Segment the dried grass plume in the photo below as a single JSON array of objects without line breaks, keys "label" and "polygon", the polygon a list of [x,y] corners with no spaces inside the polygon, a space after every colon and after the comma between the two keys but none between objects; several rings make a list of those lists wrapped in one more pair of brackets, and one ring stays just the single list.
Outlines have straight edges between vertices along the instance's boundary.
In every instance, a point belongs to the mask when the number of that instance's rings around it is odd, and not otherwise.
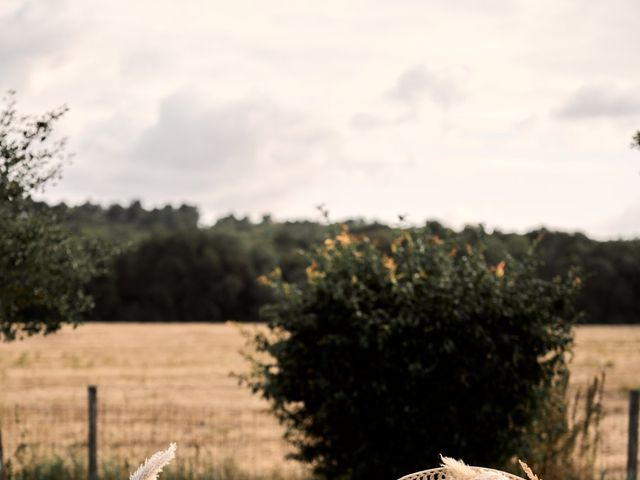
[{"label": "dried grass plume", "polygon": [[450,457],[446,457],[441,455],[442,466],[446,468],[447,477],[453,480],[469,480],[475,477],[478,472],[473,468],[467,465],[461,460],[456,460]]},{"label": "dried grass plume", "polygon": [[524,462],[522,460],[518,459],[518,461],[521,467],[529,479],[530,480],[540,480],[538,476],[534,474],[530,467]]},{"label": "dried grass plume", "polygon": [[167,449],[162,451],[157,452],[149,458],[130,476],[130,480],[157,480],[157,476],[170,461],[175,458],[175,453],[177,447],[175,443],[171,443]]}]

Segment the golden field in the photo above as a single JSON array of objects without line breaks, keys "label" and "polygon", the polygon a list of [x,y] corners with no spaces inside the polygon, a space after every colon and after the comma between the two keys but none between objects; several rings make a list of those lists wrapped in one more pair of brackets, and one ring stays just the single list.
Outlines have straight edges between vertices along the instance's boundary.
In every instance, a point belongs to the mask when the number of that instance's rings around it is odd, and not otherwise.
[{"label": "golden field", "polygon": [[[286,475],[302,473],[300,466],[283,458],[289,449],[281,439],[282,429],[266,411],[267,404],[242,387],[230,373],[244,373],[248,367],[240,353],[245,341],[235,324],[119,324],[90,323],[75,329],[67,328],[49,337],[37,337],[0,345],[0,423],[6,458],[54,453],[83,455],[86,444],[86,388],[90,383],[98,386],[99,410],[99,455],[103,458],[125,458],[132,464],[172,441],[178,442],[181,461],[213,464],[232,459],[243,469],[250,472],[278,471]],[[640,386],[640,326],[585,326],[577,328],[575,353],[572,363],[572,382],[579,387],[602,370],[606,371],[605,405],[606,413],[603,429],[602,465],[609,470],[619,471],[626,462],[627,396],[629,388]]]}]

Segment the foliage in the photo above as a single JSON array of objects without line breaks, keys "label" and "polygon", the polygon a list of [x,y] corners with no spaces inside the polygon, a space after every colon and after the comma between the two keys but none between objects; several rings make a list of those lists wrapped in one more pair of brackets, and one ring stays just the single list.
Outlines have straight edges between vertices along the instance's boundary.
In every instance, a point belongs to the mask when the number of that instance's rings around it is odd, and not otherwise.
[{"label": "foliage", "polygon": [[[235,246],[217,244],[213,247],[226,262],[242,262],[232,268],[239,270],[248,261],[256,275],[239,277],[245,290],[257,290],[256,276],[267,273],[279,264],[284,279],[292,283],[305,282],[306,259],[299,252],[319,245],[333,227],[312,221],[292,221],[278,222],[267,216],[256,222],[230,215],[219,219],[215,225],[208,227],[198,226],[198,211],[194,206],[185,205],[146,209],[136,200],[127,206],[113,205],[105,207],[89,203],[77,206],[34,204],[34,210],[54,217],[72,232],[120,245],[121,254],[113,260],[110,274],[91,284],[90,292],[96,299],[97,306],[89,318],[103,320],[119,320],[130,318],[132,303],[137,304],[139,319],[153,319],[158,311],[154,304],[140,299],[164,288],[169,280],[130,270],[145,265],[146,260],[135,258],[146,251],[144,244],[163,245],[163,253],[175,263],[183,265],[180,275],[202,275],[191,250],[178,248],[172,236],[187,238],[206,231],[204,242],[212,242],[217,235],[231,236],[252,254],[246,259],[235,255]],[[541,260],[539,274],[548,280],[573,267],[578,267],[583,273],[583,287],[578,297],[578,307],[586,313],[581,321],[587,323],[637,323],[640,318],[640,240],[596,241],[580,233],[557,232],[540,229],[524,234],[508,233],[497,230],[488,233],[480,226],[468,226],[457,232],[435,221],[428,221],[425,230],[444,239],[463,244],[474,244],[480,241],[486,245],[485,258],[495,264],[507,255],[523,258],[529,255],[532,245],[536,245],[535,253]],[[347,221],[351,232],[368,236],[387,252],[393,236],[393,229],[387,225],[359,220]],[[230,305],[222,309],[230,311],[229,318],[243,319],[248,311],[254,312],[250,320],[259,319],[254,315],[269,296],[253,297],[260,302],[235,312]],[[187,303],[179,315],[166,313],[160,318],[175,321],[197,317],[201,308],[195,302],[191,313]],[[129,288],[125,282],[134,277],[144,278],[144,283]],[[208,281],[214,283],[220,280],[212,276]],[[177,292],[172,302],[180,303]],[[165,290],[164,295],[173,296],[172,291]],[[208,270],[213,276],[216,270]]]},{"label": "foliage", "polygon": [[96,242],[79,240],[70,235],[51,215],[35,211],[32,207],[31,195],[58,177],[65,157],[63,149],[64,142],[49,140],[55,123],[66,109],[58,109],[38,117],[18,116],[12,94],[0,115],[0,232],[0,337],[10,341],[22,334],[50,333],[57,330],[63,322],[77,323],[80,313],[92,307],[91,299],[83,290],[84,284],[99,271],[102,254]]},{"label": "foliage", "polygon": [[265,302],[269,292],[255,281],[258,274],[253,265],[259,263],[258,252],[253,251],[237,236],[197,231],[178,233],[145,241],[132,250],[125,252],[115,260],[114,267],[115,277],[98,278],[92,287],[98,298],[97,310],[103,315],[118,320],[143,321],[205,321],[244,320],[258,318],[257,306]]},{"label": "foliage", "polygon": [[96,306],[91,318],[105,320],[165,321],[198,321],[257,320],[259,308],[271,298],[271,292],[258,283],[257,276],[269,271],[279,263],[286,269],[288,280],[298,281],[304,278],[304,259],[297,250],[307,248],[317,239],[322,238],[325,227],[309,222],[289,222],[282,224],[273,224],[267,219],[258,224],[230,216],[219,220],[215,227],[208,229],[189,228],[170,230],[143,238],[115,258],[110,272],[92,283],[90,290],[96,298]]},{"label": "foliage", "polygon": [[66,107],[59,108],[38,117],[18,116],[13,92],[9,92],[5,99],[5,108],[0,114],[0,197],[4,205],[18,205],[33,192],[43,188],[46,184],[57,178],[60,174],[62,162],[66,158],[64,154],[64,140],[50,141],[50,137],[54,124],[66,111]]},{"label": "foliage", "polygon": [[569,377],[568,373],[561,377],[549,394],[549,400],[545,405],[545,414],[534,423],[528,449],[525,454],[528,462],[545,480],[597,480],[603,477],[598,468],[597,461],[601,439],[601,423],[604,413],[602,404],[605,378],[604,373],[599,377],[594,378],[585,391],[578,389],[572,394],[569,390]]},{"label": "foliage", "polygon": [[100,271],[96,261],[103,253],[99,245],[92,241],[80,242],[62,229],[50,218],[27,214],[17,216],[0,207],[0,223],[4,226],[0,235],[0,274],[2,281],[0,288],[0,336],[9,341],[21,334],[51,333],[59,329],[63,322],[78,323],[80,314],[93,306],[92,299],[84,291],[85,284]]},{"label": "foliage", "polygon": [[631,147],[640,149],[640,131],[637,131],[633,136],[632,138]]},{"label": "foliage", "polygon": [[386,253],[365,237],[355,237],[345,231],[310,253],[306,281],[302,286],[285,282],[277,270],[266,281],[273,286],[277,300],[264,309],[270,332],[255,336],[254,373],[245,379],[253,390],[271,402],[273,412],[287,427],[287,438],[296,446],[296,458],[312,464],[318,474],[337,479],[392,478],[436,464],[441,452],[475,464],[503,467],[514,454],[527,450],[527,430],[545,414],[547,395],[566,370],[565,355],[572,343],[572,326],[577,317],[574,302],[580,279],[573,273],[547,281],[537,277],[534,260],[507,257],[497,264],[489,264],[479,246],[474,247],[445,242],[438,237],[403,231]]},{"label": "foliage", "polygon": [[74,232],[87,234],[113,243],[117,243],[124,246],[144,240],[152,236],[158,236],[178,231],[193,230],[198,229],[199,214],[196,207],[189,205],[183,204],[178,207],[167,205],[161,208],[145,209],[137,199],[126,206],[115,204],[105,207],[88,202],[77,206],[68,206],[63,203],[50,206],[43,202],[33,202],[32,208],[38,212],[53,214],[57,219]]}]

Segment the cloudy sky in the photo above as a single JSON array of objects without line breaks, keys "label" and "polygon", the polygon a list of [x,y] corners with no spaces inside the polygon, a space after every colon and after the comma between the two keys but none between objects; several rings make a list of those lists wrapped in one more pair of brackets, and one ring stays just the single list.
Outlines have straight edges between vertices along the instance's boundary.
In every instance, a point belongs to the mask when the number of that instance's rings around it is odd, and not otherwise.
[{"label": "cloudy sky", "polygon": [[432,217],[454,226],[479,222],[506,230],[522,230],[540,225],[567,230],[581,230],[601,238],[640,235],[640,152],[629,149],[632,134],[640,128],[640,63],[638,59],[640,4],[637,0],[326,0],[320,1],[292,0],[172,0],[3,0],[0,4],[0,89],[16,89],[21,113],[38,113],[66,103],[71,109],[57,129],[76,156],[58,185],[45,193],[48,200],[74,203],[142,200],[145,206],[182,202],[197,204],[208,221],[232,211],[257,218],[268,211],[278,218],[317,218],[315,206],[324,202],[334,218],[359,217],[394,221],[400,213],[416,224]]}]

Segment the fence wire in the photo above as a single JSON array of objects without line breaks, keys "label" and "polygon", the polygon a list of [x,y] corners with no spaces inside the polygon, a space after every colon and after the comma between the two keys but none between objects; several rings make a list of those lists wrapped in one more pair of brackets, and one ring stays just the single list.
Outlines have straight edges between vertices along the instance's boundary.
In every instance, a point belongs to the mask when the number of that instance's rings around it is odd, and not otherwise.
[{"label": "fence wire", "polygon": [[[305,468],[285,457],[292,451],[282,438],[282,429],[264,408],[249,408],[245,405],[236,409],[225,406],[164,402],[158,392],[124,392],[117,388],[99,387],[97,417],[98,463],[115,462],[132,470],[155,451],[166,448],[169,442],[176,442],[180,448],[176,463],[193,471],[205,471],[230,462],[243,471],[254,475],[266,472],[277,472],[286,477],[297,477],[304,474]],[[88,440],[88,405],[85,393],[64,402],[27,402],[10,405],[0,403],[0,422],[5,458],[18,462],[30,459],[58,456],[84,462],[87,456]],[[628,398],[625,392],[610,392],[604,399],[605,414],[600,430],[601,435],[598,458],[598,467],[602,479],[615,480],[626,478],[628,423]]]},{"label": "fence wire", "polygon": [[[296,476],[303,472],[303,468],[295,462],[284,459],[291,450],[281,437],[282,430],[264,410],[218,408],[145,401],[117,403],[99,399],[106,388],[100,388],[98,392],[97,427],[98,463],[115,462],[129,466],[133,469],[154,452],[166,448],[171,441],[178,444],[179,452],[176,463],[186,466],[192,471],[207,470],[230,462],[244,472],[255,474],[270,472]],[[83,461],[87,458],[88,438],[88,406],[86,400],[63,403],[0,405],[0,427],[4,444],[5,460],[21,461],[58,456]]]}]

